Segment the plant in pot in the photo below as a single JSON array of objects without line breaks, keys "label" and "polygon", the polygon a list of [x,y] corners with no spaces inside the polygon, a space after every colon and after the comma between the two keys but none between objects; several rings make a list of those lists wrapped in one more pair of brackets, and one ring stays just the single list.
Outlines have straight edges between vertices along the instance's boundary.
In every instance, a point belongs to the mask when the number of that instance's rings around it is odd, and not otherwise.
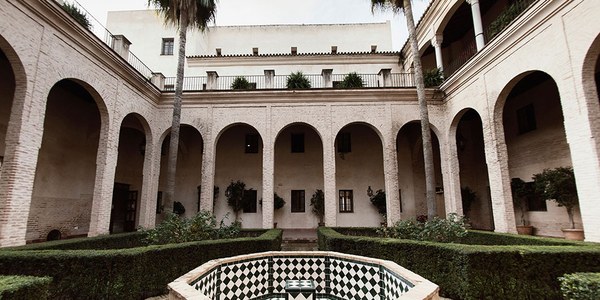
[{"label": "plant in pot", "polygon": [[[274,210],[278,210],[282,208],[285,204],[286,203],[285,200],[276,193],[274,193]],[[274,222],[274,228],[277,228],[277,222]]]},{"label": "plant in pot", "polygon": [[286,83],[286,87],[289,89],[307,89],[311,88],[311,84],[308,78],[300,71],[296,72],[294,72],[290,74],[287,78]]},{"label": "plant in pot", "polygon": [[235,216],[235,220],[237,223],[238,219],[239,211],[243,209],[244,205],[244,199],[245,183],[239,180],[235,182],[231,181],[230,185],[226,188],[225,194],[228,204],[234,212]]},{"label": "plant in pot", "polygon": [[373,192],[370,186],[369,185],[367,192],[367,194],[370,198],[371,203],[375,206],[378,212],[382,217],[382,221],[381,223],[382,227],[387,227],[386,212],[387,214],[386,199],[385,191],[384,191],[380,189],[378,190],[374,193]]},{"label": "plant in pot", "polygon": [[362,77],[355,72],[351,72],[344,77],[340,85],[341,88],[346,88],[344,89],[353,88],[360,88],[364,86],[363,82]]},{"label": "plant in pot", "polygon": [[252,84],[244,77],[243,76],[239,76],[235,78],[231,85],[231,89],[236,90],[248,90],[252,88]]},{"label": "plant in pot", "polygon": [[572,167],[560,167],[553,169],[545,169],[542,173],[536,174],[533,176],[535,187],[535,191],[547,199],[555,201],[558,205],[566,208],[569,218],[571,228],[567,229],[562,229],[566,239],[583,240],[583,230],[575,228],[573,208],[578,205],[578,198],[574,173]]},{"label": "plant in pot", "polygon": [[519,178],[512,178],[511,183],[512,197],[513,201],[513,205],[518,208],[521,214],[520,219],[520,225],[517,225],[517,233],[523,235],[533,235],[533,226],[529,225],[525,217],[525,213],[527,210],[527,199],[534,194],[534,189],[532,185],[528,184]]},{"label": "plant in pot", "polygon": [[313,194],[310,200],[310,205],[312,208],[312,212],[318,217],[319,221],[318,226],[324,226],[324,217],[325,213],[324,202],[324,193],[321,189],[317,189]]}]

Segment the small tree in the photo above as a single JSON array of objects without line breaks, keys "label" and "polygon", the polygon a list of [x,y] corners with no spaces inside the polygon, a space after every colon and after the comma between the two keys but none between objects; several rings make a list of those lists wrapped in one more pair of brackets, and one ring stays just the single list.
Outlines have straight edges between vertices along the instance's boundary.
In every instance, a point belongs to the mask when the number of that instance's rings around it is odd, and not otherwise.
[{"label": "small tree", "polygon": [[536,174],[533,177],[535,184],[535,190],[546,199],[555,201],[558,205],[566,208],[571,225],[571,229],[575,229],[575,225],[573,215],[573,209],[578,203],[578,198],[574,173],[572,167],[559,167],[554,169],[545,169],[542,173]]},{"label": "small tree", "polygon": [[311,88],[311,84],[307,77],[300,71],[296,72],[294,72],[289,75],[286,80],[286,87],[289,89],[307,89]]},{"label": "small tree", "polygon": [[362,79],[362,77],[355,72],[353,72],[346,75],[340,85],[341,88],[360,88],[364,86]]},{"label": "small tree", "polygon": [[252,88],[251,84],[245,77],[239,76],[235,78],[231,86],[231,89],[236,90],[248,90]]},{"label": "small tree", "polygon": [[533,187],[525,182],[519,178],[512,178],[511,183],[512,197],[514,206],[519,208],[521,212],[521,225],[526,226],[527,222],[525,218],[525,212],[527,209],[527,198],[533,195],[535,191]]},{"label": "small tree", "polygon": [[319,224],[323,224],[324,217],[325,213],[324,202],[324,193],[321,189],[317,189],[313,194],[310,201],[310,206],[312,207],[312,211],[319,219]]},{"label": "small tree", "polygon": [[244,205],[244,199],[245,183],[239,180],[235,182],[232,181],[226,190],[225,195],[227,198],[228,205],[233,209],[235,216],[235,221],[239,221],[238,220],[239,211],[243,209]]}]

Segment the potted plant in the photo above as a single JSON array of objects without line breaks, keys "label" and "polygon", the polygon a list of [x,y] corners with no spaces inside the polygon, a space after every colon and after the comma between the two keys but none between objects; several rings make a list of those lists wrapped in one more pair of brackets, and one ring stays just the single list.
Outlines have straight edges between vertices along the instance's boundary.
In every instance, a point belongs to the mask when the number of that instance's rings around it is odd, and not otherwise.
[{"label": "potted plant", "polygon": [[582,229],[576,229],[573,216],[573,208],[578,205],[578,198],[574,173],[572,167],[559,167],[554,169],[545,169],[542,173],[536,174],[533,177],[535,184],[535,190],[546,199],[555,201],[558,205],[566,208],[571,226],[569,229],[562,229],[566,239],[583,240],[584,237]]},{"label": "potted plant", "polygon": [[528,223],[525,217],[525,213],[527,209],[527,199],[534,194],[534,190],[530,184],[528,184],[519,178],[512,178],[511,183],[512,197],[514,206],[518,208],[521,214],[520,221],[520,225],[517,225],[517,233],[523,235],[533,235],[533,226],[526,224]]},{"label": "potted plant", "polygon": [[[274,194],[274,210],[278,210],[282,208],[285,204],[286,203],[284,199],[275,193]],[[274,228],[277,228],[277,222],[274,222]]]},{"label": "potted plant", "polygon": [[351,72],[345,76],[340,84],[340,87],[345,89],[350,88],[360,88],[364,86],[363,82],[362,77],[355,72]]},{"label": "potted plant", "polygon": [[245,183],[239,180],[235,182],[232,181],[225,191],[225,195],[227,198],[228,205],[231,207],[234,212],[235,216],[235,221],[239,221],[238,220],[239,211],[243,209],[244,205],[244,199]]},{"label": "potted plant", "polygon": [[296,72],[294,72],[290,74],[287,78],[286,83],[286,87],[289,89],[307,89],[311,88],[311,84],[307,77],[300,71]]},{"label": "potted plant", "polygon": [[381,227],[387,227],[386,212],[387,214],[386,199],[385,191],[384,191],[380,189],[378,190],[373,194],[369,186],[368,192],[367,192],[371,202],[376,208],[378,212],[382,217]]},{"label": "potted plant", "polygon": [[318,217],[319,221],[318,226],[324,226],[324,217],[325,213],[324,202],[324,194],[322,190],[318,189],[317,189],[310,199],[310,205],[312,208],[312,212]]},{"label": "potted plant", "polygon": [[231,85],[231,89],[234,90],[248,90],[252,88],[252,84],[244,77],[243,76],[239,76],[235,78]]},{"label": "potted plant", "polygon": [[437,87],[441,85],[444,81],[444,76],[442,70],[438,68],[435,68],[424,72],[424,84],[426,88],[435,87]]}]

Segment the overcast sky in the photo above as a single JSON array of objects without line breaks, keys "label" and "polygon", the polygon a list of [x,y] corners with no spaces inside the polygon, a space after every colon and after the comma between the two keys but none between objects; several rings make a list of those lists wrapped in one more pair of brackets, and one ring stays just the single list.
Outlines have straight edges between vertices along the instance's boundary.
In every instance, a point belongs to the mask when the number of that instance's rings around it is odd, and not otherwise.
[{"label": "overcast sky", "polygon": [[[312,24],[378,22],[392,20],[393,48],[398,51],[407,38],[405,20],[401,14],[396,16],[391,12],[379,12],[371,13],[370,1],[366,0],[306,0],[302,1],[282,0],[219,0],[216,19],[216,25],[257,25],[280,24]],[[65,0],[69,1],[77,1],[84,7],[101,23],[105,26],[107,11],[118,10],[132,10],[147,9],[147,0]],[[415,16],[415,22],[417,22],[430,0],[413,1],[413,8]]]}]

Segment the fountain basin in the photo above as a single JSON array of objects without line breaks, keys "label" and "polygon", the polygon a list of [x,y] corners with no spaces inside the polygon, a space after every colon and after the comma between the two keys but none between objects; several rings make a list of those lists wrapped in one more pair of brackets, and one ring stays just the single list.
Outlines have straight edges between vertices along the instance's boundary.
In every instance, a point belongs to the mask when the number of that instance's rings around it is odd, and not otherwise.
[{"label": "fountain basin", "polygon": [[[265,299],[289,300],[352,299],[372,299],[376,300],[407,299],[438,299],[438,286],[431,282],[391,261],[377,259],[334,252],[315,251],[305,252],[264,252],[212,260],[187,273],[169,284],[169,299],[227,300],[232,299],[242,300]],[[300,284],[305,290],[299,289]]]}]

